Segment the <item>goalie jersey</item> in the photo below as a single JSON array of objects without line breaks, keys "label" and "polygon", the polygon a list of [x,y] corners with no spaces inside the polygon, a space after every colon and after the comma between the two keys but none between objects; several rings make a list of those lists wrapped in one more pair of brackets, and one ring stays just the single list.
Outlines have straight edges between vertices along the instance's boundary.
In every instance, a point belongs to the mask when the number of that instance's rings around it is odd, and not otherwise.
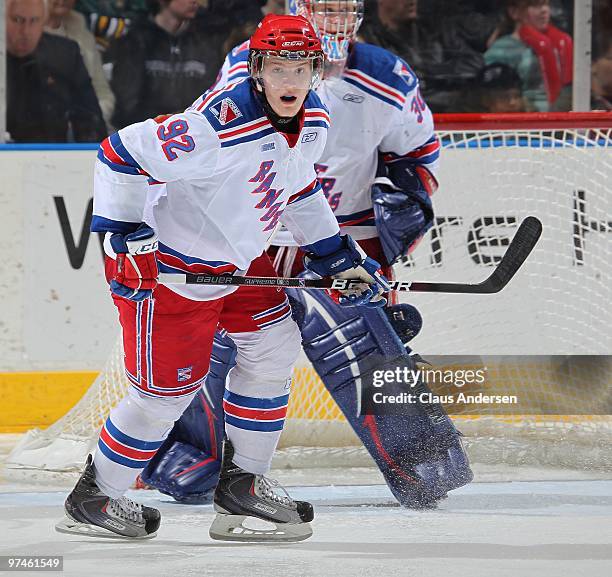
[{"label": "goalie jersey", "polygon": [[[155,229],[159,237],[158,263],[161,273],[183,272],[217,274],[248,269],[250,263],[263,252],[278,223],[282,221],[298,245],[310,244],[336,234],[338,226],[317,180],[314,166],[325,146],[329,121],[327,110],[314,92],[309,93],[301,113],[301,131],[293,140],[272,126],[248,80],[239,80],[221,89],[207,92],[183,113],[166,117],[160,122],[150,120],[129,126],[106,139],[100,146],[95,171],[92,231],[127,233],[143,220]],[[170,286],[181,295],[197,300],[209,300],[233,292],[234,287]],[[108,256],[114,256],[107,237],[105,248]]]},{"label": "goalie jersey", "polygon": [[[357,240],[377,237],[370,192],[377,170],[380,152],[385,162],[407,157],[416,164],[423,166],[435,177],[438,163],[440,144],[434,133],[433,117],[430,110],[421,96],[417,77],[404,61],[383,48],[359,42],[353,45],[342,77],[323,80],[316,92],[329,111],[332,124],[324,151],[316,166],[319,181],[342,230]],[[247,63],[249,45],[248,41],[233,49],[227,56],[215,86],[222,86],[248,76]],[[274,244],[283,245],[295,244],[290,233],[286,231],[275,235]]]}]

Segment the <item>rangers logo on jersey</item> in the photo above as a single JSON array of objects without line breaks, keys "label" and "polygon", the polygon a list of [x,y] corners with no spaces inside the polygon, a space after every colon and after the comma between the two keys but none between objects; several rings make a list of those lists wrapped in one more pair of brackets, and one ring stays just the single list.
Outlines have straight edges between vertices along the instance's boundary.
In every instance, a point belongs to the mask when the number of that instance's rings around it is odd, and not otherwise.
[{"label": "rangers logo on jersey", "polygon": [[178,368],[177,371],[177,381],[180,382],[184,382],[190,380],[192,376],[192,366],[187,367],[183,368]]},{"label": "rangers logo on jersey", "polygon": [[402,78],[408,85],[412,86],[415,82],[415,76],[412,70],[400,59],[398,59],[394,67],[393,72]]},{"label": "rangers logo on jersey", "polygon": [[225,126],[236,119],[243,116],[240,110],[231,98],[226,98],[210,108],[210,110],[217,119],[221,125]]}]

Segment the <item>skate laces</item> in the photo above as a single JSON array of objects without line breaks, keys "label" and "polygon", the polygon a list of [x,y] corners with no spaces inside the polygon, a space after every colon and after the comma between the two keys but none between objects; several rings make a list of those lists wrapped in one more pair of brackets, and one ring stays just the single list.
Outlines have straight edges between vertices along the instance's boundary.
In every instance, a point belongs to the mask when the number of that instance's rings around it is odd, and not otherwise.
[{"label": "skate laces", "polygon": [[[290,506],[294,503],[292,499],[284,488],[280,484],[277,480],[267,478],[261,475],[256,476],[259,489],[263,497],[286,506]],[[284,494],[284,496],[276,492],[276,489],[280,489]]]},{"label": "skate laces", "polygon": [[143,523],[142,505],[124,496],[117,499],[110,499],[109,502],[108,507],[113,514],[125,520]]}]

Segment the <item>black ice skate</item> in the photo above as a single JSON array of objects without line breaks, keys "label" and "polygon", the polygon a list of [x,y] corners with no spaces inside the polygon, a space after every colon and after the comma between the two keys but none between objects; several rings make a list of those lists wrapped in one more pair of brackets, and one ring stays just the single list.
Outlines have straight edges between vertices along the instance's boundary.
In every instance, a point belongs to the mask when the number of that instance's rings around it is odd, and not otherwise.
[{"label": "black ice skate", "polygon": [[[304,501],[294,501],[277,482],[256,474],[248,473],[233,463],[234,450],[230,441],[225,438],[222,465],[219,479],[214,496],[214,507],[217,514],[208,532],[213,539],[235,541],[278,541],[282,542],[299,541],[306,539],[313,534],[309,523],[314,517],[312,505]],[[272,524],[274,528],[257,528],[253,522],[247,525],[243,524],[247,517],[254,517]],[[274,492],[277,488],[283,491],[284,495]]]},{"label": "black ice skate", "polygon": [[98,537],[144,539],[155,537],[161,518],[159,511],[153,508],[143,506],[125,497],[113,499],[101,492],[96,483],[91,454],[89,455],[85,468],[75,487],[68,497],[65,503],[66,518],[56,524],[55,528],[58,532]]}]

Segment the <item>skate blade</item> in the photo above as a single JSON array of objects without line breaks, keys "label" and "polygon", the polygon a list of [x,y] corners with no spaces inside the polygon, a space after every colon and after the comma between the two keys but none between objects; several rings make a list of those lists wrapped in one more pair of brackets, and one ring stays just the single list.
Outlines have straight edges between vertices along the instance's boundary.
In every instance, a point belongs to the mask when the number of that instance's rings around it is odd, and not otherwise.
[{"label": "skate blade", "polygon": [[155,532],[147,535],[134,537],[125,536],[95,525],[83,523],[67,517],[55,524],[55,530],[60,533],[71,534],[96,538],[105,538],[125,540],[138,540],[149,539],[155,537],[157,533]]},{"label": "skate blade", "polygon": [[[312,529],[309,523],[296,524],[264,522],[260,519],[241,515],[230,515],[217,513],[209,530],[209,535],[213,540],[248,542],[295,542],[307,539],[313,534]],[[244,525],[245,519],[269,525],[274,528],[264,529]]]}]

